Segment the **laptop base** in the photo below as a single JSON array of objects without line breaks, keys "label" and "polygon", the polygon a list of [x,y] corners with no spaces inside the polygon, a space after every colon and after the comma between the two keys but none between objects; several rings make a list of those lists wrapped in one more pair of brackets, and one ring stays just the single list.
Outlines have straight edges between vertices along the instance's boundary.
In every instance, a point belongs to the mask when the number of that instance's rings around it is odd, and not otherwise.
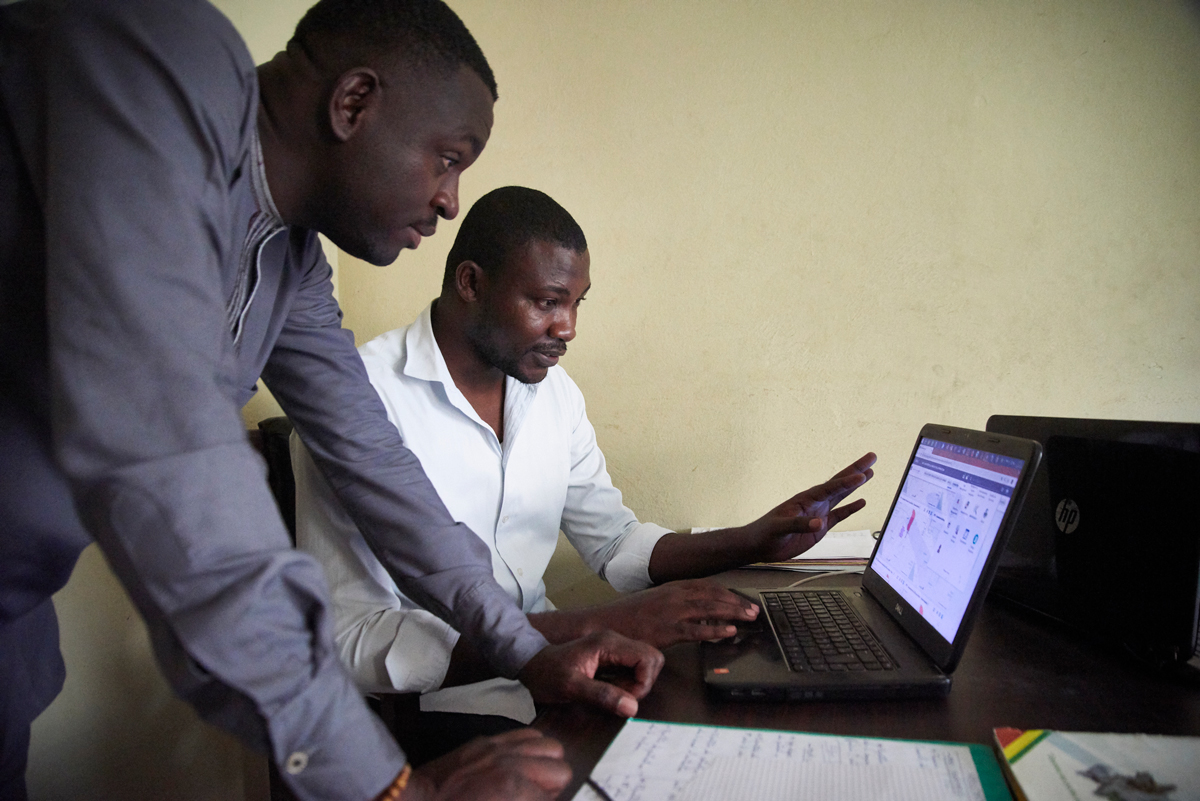
[{"label": "laptop base", "polygon": [[[754,623],[740,628],[739,635],[726,641],[701,644],[701,662],[706,685],[713,697],[743,701],[807,701],[939,697],[950,693],[951,678],[938,669],[916,645],[903,636],[899,627],[864,598],[861,588],[836,588],[872,629],[886,640],[898,666],[897,671],[824,674],[818,679],[812,672],[796,673],[790,671],[762,611]],[[760,590],[741,588],[733,590],[744,597],[755,598]],[[798,593],[831,591],[823,588],[806,588],[791,591]],[[761,592],[780,592],[781,588],[762,588]]]}]

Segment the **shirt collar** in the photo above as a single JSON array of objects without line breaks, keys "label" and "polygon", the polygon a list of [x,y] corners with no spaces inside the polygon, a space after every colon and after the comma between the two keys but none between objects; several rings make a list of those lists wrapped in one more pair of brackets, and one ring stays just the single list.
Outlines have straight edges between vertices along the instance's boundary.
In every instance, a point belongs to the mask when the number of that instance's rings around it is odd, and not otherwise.
[{"label": "shirt collar", "polygon": [[239,258],[233,289],[226,306],[226,320],[235,345],[240,347],[246,317],[254,299],[258,286],[260,274],[258,263],[262,247],[267,240],[284,230],[286,226],[275,205],[268,186],[261,144],[256,127],[251,130],[249,181],[255,208],[249,219]]},{"label": "shirt collar", "polygon": [[406,353],[403,374],[409,377],[425,381],[442,383],[448,387],[455,385],[432,330],[431,312],[433,307],[431,302],[408,329],[405,337]]},{"label": "shirt collar", "polygon": [[251,187],[257,208],[265,218],[266,226],[273,232],[283,229],[286,225],[277,209],[270,191],[265,170],[265,161],[256,125],[252,137],[251,159]]},{"label": "shirt collar", "polygon": [[[432,330],[432,303],[424,309],[405,334],[405,356],[402,372],[405,376],[419,380],[442,384],[448,401],[462,412],[482,426],[486,426],[454,382]],[[509,376],[505,376],[505,449],[516,437],[532,400],[536,397],[540,384],[527,385]]]}]

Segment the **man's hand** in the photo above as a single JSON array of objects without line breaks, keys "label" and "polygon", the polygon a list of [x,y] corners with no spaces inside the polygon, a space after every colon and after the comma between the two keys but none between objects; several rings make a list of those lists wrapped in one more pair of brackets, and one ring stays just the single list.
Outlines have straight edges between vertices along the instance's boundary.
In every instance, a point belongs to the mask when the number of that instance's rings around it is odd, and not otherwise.
[{"label": "man's hand", "polygon": [[868,481],[874,475],[871,467],[876,461],[875,453],[868,453],[826,481],[794,496],[743,529],[759,556],[753,561],[783,561],[804,552],[820,541],[828,530],[865,506],[865,500],[859,499],[843,506],[838,506],[849,494]]},{"label": "man's hand", "polygon": [[[637,701],[648,693],[663,665],[663,655],[650,645],[632,640],[610,631],[601,631],[562,645],[549,645],[530,660],[517,676],[538,703],[581,701],[592,704],[618,715],[630,717],[636,714],[638,707]],[[611,667],[628,669],[632,673],[618,685],[595,679],[598,669]]]},{"label": "man's hand", "polygon": [[661,584],[669,581],[710,575],[756,562],[785,560],[804,552],[821,539],[828,530],[866,505],[862,499],[838,507],[847,496],[873,476],[874,453],[868,453],[824,483],[797,494],[761,518],[743,527],[686,535],[672,533],[660,538],[652,553],[648,569],[652,581]]},{"label": "man's hand", "polygon": [[570,781],[571,769],[563,759],[563,749],[559,743],[532,729],[518,729],[493,737],[476,739],[413,772],[402,798],[417,801],[428,801],[432,799],[468,799],[472,801],[506,801],[510,799],[528,800],[553,799]]},{"label": "man's hand", "polygon": [[679,642],[723,639],[735,635],[737,630],[729,621],[749,622],[755,619],[759,611],[758,606],[730,591],[714,580],[698,579],[671,582],[661,586],[633,593],[607,604],[579,611],[587,615],[594,624],[608,628],[626,636],[662,649]]}]

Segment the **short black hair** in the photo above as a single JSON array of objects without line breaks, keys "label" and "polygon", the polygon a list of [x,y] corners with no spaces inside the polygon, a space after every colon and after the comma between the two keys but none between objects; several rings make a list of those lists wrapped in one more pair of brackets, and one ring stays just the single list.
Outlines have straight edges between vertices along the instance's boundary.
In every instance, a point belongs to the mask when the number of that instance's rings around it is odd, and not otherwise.
[{"label": "short black hair", "polygon": [[442,288],[452,285],[458,265],[465,261],[473,261],[487,274],[493,276],[497,275],[512,253],[532,241],[547,241],[581,254],[588,247],[582,228],[564,208],[544,192],[520,186],[508,186],[492,190],[478,200],[463,219],[447,259]]},{"label": "short black hair", "polygon": [[340,71],[354,66],[369,65],[372,58],[397,54],[415,67],[437,70],[449,74],[465,65],[475,72],[488,88],[494,100],[498,99],[496,82],[492,71],[481,49],[461,19],[441,0],[319,0],[300,20],[288,45],[298,46],[318,65]]}]

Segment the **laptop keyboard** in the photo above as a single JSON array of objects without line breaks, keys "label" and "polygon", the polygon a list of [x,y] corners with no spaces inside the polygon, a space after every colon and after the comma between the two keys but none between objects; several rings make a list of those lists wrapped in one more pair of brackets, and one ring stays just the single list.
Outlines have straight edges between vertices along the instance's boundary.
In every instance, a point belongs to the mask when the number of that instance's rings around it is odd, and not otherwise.
[{"label": "laptop keyboard", "polygon": [[789,666],[792,670],[817,672],[894,670],[898,666],[840,592],[807,591],[801,592],[782,592],[760,591],[764,605],[774,627]]}]

